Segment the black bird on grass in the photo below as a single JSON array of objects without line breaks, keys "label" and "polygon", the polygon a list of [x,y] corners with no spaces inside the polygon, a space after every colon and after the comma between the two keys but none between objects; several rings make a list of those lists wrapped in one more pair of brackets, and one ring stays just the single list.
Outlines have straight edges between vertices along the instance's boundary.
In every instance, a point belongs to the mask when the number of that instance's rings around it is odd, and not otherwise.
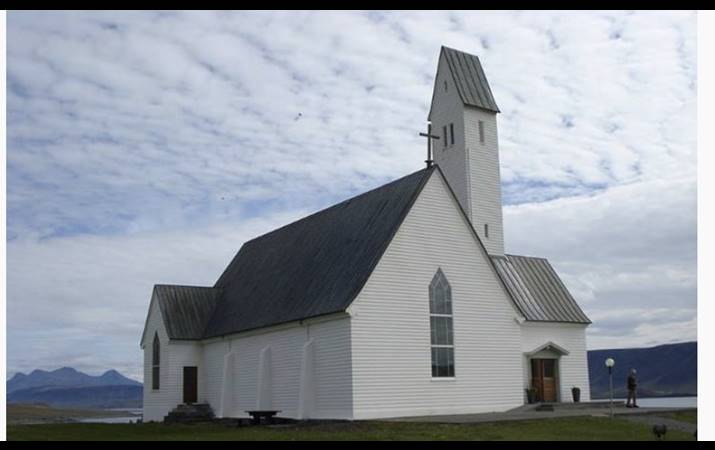
[{"label": "black bird on grass", "polygon": [[662,440],[667,432],[667,426],[664,424],[656,424],[658,425],[654,425],[652,430],[654,435],[655,435],[658,440]]}]

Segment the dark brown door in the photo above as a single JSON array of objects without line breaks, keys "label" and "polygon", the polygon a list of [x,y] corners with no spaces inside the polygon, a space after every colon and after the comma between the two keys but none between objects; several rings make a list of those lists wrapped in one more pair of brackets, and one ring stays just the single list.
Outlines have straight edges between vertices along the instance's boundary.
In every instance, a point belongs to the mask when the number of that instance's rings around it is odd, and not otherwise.
[{"label": "dark brown door", "polygon": [[189,366],[183,368],[183,400],[185,404],[197,403],[197,389],[198,385],[197,381],[197,367],[187,367]]},{"label": "dark brown door", "polygon": [[555,402],[557,390],[556,389],[557,384],[556,379],[556,359],[531,359],[532,387],[536,389],[538,400],[544,402]]}]

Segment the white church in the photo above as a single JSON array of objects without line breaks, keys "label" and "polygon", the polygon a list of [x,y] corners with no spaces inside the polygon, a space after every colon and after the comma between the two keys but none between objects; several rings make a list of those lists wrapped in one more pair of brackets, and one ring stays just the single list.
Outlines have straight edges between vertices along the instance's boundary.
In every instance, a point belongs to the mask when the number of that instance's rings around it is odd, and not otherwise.
[{"label": "white church", "polygon": [[572,387],[579,387],[582,401],[590,401],[585,332],[590,322],[546,258],[505,254],[504,247],[497,126],[498,109],[478,57],[442,46],[428,120],[432,124],[434,163],[419,171],[342,202],[244,243],[212,287],[155,285],[140,345],[144,352],[144,421],[162,421],[168,413],[181,404],[207,404],[217,417],[247,417],[248,410],[279,410],[281,417],[303,419],[367,419],[505,411],[527,403],[527,390],[541,402],[572,402]]}]

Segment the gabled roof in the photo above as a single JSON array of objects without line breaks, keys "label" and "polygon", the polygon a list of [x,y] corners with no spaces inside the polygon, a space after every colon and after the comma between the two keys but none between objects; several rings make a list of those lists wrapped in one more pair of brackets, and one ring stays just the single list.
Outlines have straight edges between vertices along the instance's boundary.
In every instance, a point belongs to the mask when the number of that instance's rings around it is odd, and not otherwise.
[{"label": "gabled roof", "polygon": [[591,322],[578,305],[553,268],[547,260],[542,258],[512,255],[491,257],[499,275],[506,286],[512,298],[525,317],[527,321],[558,322],[564,322],[588,324]]},{"label": "gabled roof", "polygon": [[[340,203],[249,241],[244,244],[213,287],[201,287],[156,285],[153,292],[170,338],[195,340],[221,336],[346,311],[366,282],[431,175],[441,170],[435,165]],[[471,230],[518,310],[529,321],[590,323],[546,260],[512,255],[489,257],[476,232]],[[467,221],[466,214],[457,203]]]},{"label": "gabled roof", "polygon": [[424,169],[321,211],[245,243],[213,287],[223,291],[204,333],[204,337],[214,337],[334,313],[345,311],[362,288],[435,168]]},{"label": "gabled roof", "polygon": [[154,285],[154,298],[158,303],[169,339],[184,340],[202,339],[207,324],[215,308],[221,293],[220,289],[205,287],[166,285]]},{"label": "gabled roof", "polygon": [[556,344],[551,341],[549,341],[537,347],[531,351],[525,353],[528,357],[536,354],[542,351],[550,351],[558,353],[565,356],[569,354],[569,351],[562,347]]},{"label": "gabled roof", "polygon": [[464,104],[481,108],[489,111],[500,112],[500,111],[494,99],[486,77],[479,60],[477,56],[447,47],[442,46],[441,52],[445,57],[449,69],[452,75],[458,92]]}]

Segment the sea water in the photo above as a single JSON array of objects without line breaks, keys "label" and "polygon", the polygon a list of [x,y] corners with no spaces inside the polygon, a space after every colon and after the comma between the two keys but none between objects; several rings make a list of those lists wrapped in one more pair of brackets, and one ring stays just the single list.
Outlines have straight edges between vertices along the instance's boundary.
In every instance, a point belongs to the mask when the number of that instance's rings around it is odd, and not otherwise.
[{"label": "sea water", "polygon": [[[661,397],[639,398],[637,400],[637,404],[642,407],[659,407],[682,408],[697,408],[697,397],[693,396],[691,397]],[[617,400],[625,402],[625,397]]]},{"label": "sea water", "polygon": [[115,411],[126,412],[127,416],[105,417],[95,417],[83,418],[77,419],[78,422],[85,423],[126,423],[135,422],[142,417],[142,409],[123,409],[110,409],[107,411]]}]

